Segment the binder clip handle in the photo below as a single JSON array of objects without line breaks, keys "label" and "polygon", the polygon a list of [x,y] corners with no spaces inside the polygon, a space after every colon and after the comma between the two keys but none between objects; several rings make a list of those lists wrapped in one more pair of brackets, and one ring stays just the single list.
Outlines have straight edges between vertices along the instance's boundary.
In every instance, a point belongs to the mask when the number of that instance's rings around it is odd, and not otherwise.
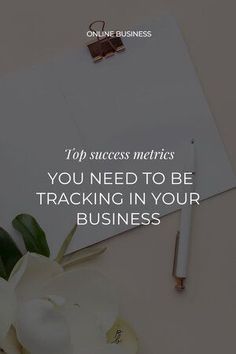
[{"label": "binder clip handle", "polygon": [[[97,31],[98,30],[94,29],[93,28],[94,25],[99,23],[102,24],[101,31],[102,32],[104,31],[105,27],[105,21],[103,20],[95,20],[97,21],[93,21],[89,26],[89,30],[96,33],[97,35]],[[98,35],[97,37],[98,41],[100,39]]]}]

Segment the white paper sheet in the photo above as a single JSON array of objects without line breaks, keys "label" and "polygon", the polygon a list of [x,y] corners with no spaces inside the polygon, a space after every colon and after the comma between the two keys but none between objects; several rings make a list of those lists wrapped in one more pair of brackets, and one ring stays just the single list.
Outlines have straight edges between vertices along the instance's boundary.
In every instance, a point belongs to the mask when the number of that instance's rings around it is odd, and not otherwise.
[{"label": "white paper sheet", "polygon": [[[35,67],[30,70],[8,76],[0,81],[0,108],[2,124],[1,133],[1,183],[0,200],[2,225],[8,228],[11,219],[19,212],[28,212],[36,216],[49,236],[49,241],[54,254],[75,220],[76,208],[65,207],[55,208],[40,207],[34,195],[36,191],[51,190],[46,175],[48,170],[55,171],[88,169],[114,171],[170,170],[179,169],[184,155],[180,154],[182,143],[194,138],[196,142],[197,178],[197,190],[203,199],[216,195],[235,186],[235,178],[222,143],[179,30],[175,22],[171,17],[166,16],[149,26],[153,34],[152,39],[124,39],[127,51],[97,64],[93,63],[86,48],[71,51],[45,65]],[[108,162],[76,165],[63,159],[63,149],[68,146],[87,149],[91,151],[139,151],[158,150],[162,147],[179,152],[174,162],[165,165],[159,162]],[[80,229],[71,247],[70,251],[92,244],[123,231],[128,227],[114,227],[110,228],[97,226]],[[172,207],[166,207],[158,211],[164,215],[177,209]],[[68,192],[74,188],[66,187]]]}]

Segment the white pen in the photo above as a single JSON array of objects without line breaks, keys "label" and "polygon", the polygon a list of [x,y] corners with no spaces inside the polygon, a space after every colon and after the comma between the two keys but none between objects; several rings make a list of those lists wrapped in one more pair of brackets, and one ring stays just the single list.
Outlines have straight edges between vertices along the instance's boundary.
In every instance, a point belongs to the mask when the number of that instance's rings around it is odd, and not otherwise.
[{"label": "white pen", "polygon": [[[189,247],[191,228],[192,210],[192,204],[186,205],[182,207],[181,211],[181,215],[180,228],[176,238],[175,253],[174,263],[173,274],[176,280],[176,284],[175,288],[180,291],[185,289],[185,280],[187,276],[188,261]],[[185,191],[192,192],[194,191],[195,175],[195,147],[194,140],[192,140],[188,151],[187,166],[185,165],[188,172],[192,172],[192,184],[188,186]]]}]

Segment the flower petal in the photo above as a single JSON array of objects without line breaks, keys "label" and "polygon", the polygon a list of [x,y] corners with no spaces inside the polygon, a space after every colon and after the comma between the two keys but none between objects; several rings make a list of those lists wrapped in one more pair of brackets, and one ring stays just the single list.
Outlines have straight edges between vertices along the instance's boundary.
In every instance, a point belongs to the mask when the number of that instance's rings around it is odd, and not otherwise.
[{"label": "flower petal", "polygon": [[72,345],[74,354],[104,354],[105,337],[100,327],[97,325],[96,320],[92,313],[87,311],[82,308],[75,306],[75,308],[68,308],[66,314],[67,322],[70,328],[71,340]]},{"label": "flower petal", "polygon": [[115,291],[112,287],[110,282],[103,274],[96,270],[89,268],[82,267],[76,270],[65,272],[53,278],[44,289],[44,295],[51,294],[58,295],[64,297],[67,303],[74,305],[80,308],[80,310],[85,311],[92,314],[93,320],[100,327],[104,334],[105,334],[110,327],[114,324],[118,314],[118,303],[116,299]]},{"label": "flower petal", "polygon": [[0,279],[0,342],[1,344],[3,340],[7,334],[11,325],[13,322],[15,317],[16,303],[14,292],[11,286],[8,282],[1,278]]},{"label": "flower petal", "polygon": [[136,354],[138,349],[137,339],[134,332],[128,324],[124,320],[118,319],[113,326],[107,333],[107,337],[103,332],[101,327],[96,324],[96,320],[91,313],[78,307],[67,311],[67,322],[70,327],[71,341],[73,349],[73,353],[78,354]]},{"label": "flower petal", "polygon": [[15,266],[11,274],[9,279],[9,283],[14,287],[17,297],[21,300],[28,300],[38,296],[38,292],[40,292],[41,288],[53,277],[63,272],[63,269],[60,265],[46,257],[32,253],[28,253],[20,259]]},{"label": "flower petal", "polygon": [[18,311],[16,321],[16,328],[17,336],[21,344],[32,354],[68,354],[72,353],[71,348],[70,335],[69,328],[63,315],[60,311],[60,307],[55,304],[51,301],[44,299],[35,299],[30,301],[23,303]]},{"label": "flower petal", "polygon": [[[64,313],[70,330],[71,342],[74,354],[136,354],[137,342],[132,330],[128,329],[128,325],[121,321],[117,322],[118,308],[115,292],[107,278],[98,271],[90,268],[81,267],[80,269],[62,273],[50,279],[43,289],[40,295],[58,304],[64,304],[60,299],[65,297]],[[111,340],[114,331],[119,329],[122,324],[122,343],[109,343],[109,337]],[[40,354],[37,351],[30,354]]]},{"label": "flower petal", "polygon": [[1,349],[6,353],[15,354],[22,354],[22,348],[20,344],[17,339],[16,334],[14,327],[11,327],[1,345]]}]

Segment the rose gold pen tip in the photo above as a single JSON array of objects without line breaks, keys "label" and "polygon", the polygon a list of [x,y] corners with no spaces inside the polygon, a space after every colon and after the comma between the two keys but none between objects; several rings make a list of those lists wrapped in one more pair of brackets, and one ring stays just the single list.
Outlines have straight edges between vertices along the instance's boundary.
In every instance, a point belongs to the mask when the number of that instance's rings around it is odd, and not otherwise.
[{"label": "rose gold pen tip", "polygon": [[182,292],[185,288],[185,283],[184,285],[185,278],[180,278],[176,277],[176,282],[175,289],[180,292]]}]

